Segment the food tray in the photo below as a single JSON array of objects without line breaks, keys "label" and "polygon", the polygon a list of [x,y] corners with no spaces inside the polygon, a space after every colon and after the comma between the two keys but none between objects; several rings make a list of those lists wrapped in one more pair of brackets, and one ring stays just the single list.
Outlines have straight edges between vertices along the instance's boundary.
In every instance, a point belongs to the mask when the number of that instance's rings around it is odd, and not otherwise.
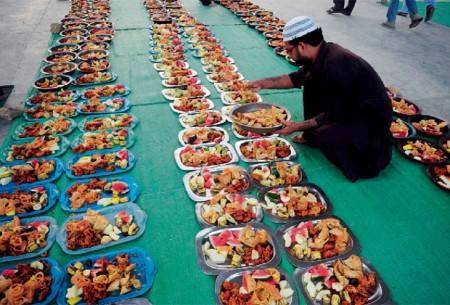
[{"label": "food tray", "polygon": [[[109,110],[101,112],[86,112],[81,110],[81,105],[89,103],[86,101],[84,101],[80,103],[78,103],[77,108],[78,113],[87,115],[100,114],[105,114],[120,113],[128,111],[130,109],[131,105],[130,101],[128,99],[124,99],[124,103],[122,107],[120,109],[116,110]],[[106,101],[108,99],[102,99],[102,101]]]},{"label": "food tray", "polygon": [[[70,118],[77,117],[78,115],[78,113],[75,107],[72,109],[74,109],[73,114],[72,114],[65,116],[61,115],[55,116],[52,112],[51,115],[49,118],[41,118],[37,119],[30,116],[26,111],[24,113],[23,111],[23,116],[26,121],[35,122],[44,120],[53,119],[59,117]],[[42,104],[38,104],[36,105],[27,110],[34,110],[40,106]],[[65,105],[68,103],[54,103],[50,105]]]},{"label": "food tray", "polygon": [[80,52],[79,52],[77,56],[78,60],[83,61],[87,61],[87,59],[83,59],[82,56],[86,54],[93,53],[101,53],[102,55],[94,59],[103,59],[108,57],[109,55],[109,51],[107,50],[85,50]]},{"label": "food tray", "polygon": [[[434,164],[443,163],[447,161],[448,159],[448,154],[446,154],[443,148],[442,148],[438,145],[432,142],[423,139],[421,138],[415,137],[408,140],[405,140],[397,143],[397,147],[400,153],[404,156],[410,160],[423,164]],[[407,144],[408,141],[417,141],[415,140],[420,140],[421,142],[428,143],[430,146],[440,150],[444,152],[443,160],[439,161],[429,162],[417,159],[412,156],[406,154],[404,150],[403,151],[403,146]]]},{"label": "food tray", "polygon": [[[195,113],[199,113],[199,111],[193,111],[185,112],[175,109],[174,105],[174,102],[170,102],[169,105],[172,111],[176,112],[174,113],[182,114],[186,113],[190,114]],[[210,110],[214,108],[214,104],[210,99],[206,99],[209,105],[207,110]]]},{"label": "food tray", "polygon": [[[102,97],[99,99],[103,100],[113,98],[119,97],[123,97],[129,95],[131,92],[130,88],[126,87],[124,87],[125,89],[124,93],[120,94],[115,94],[112,96],[106,97]],[[93,88],[88,88],[84,90],[83,91],[81,94],[81,99],[86,100],[86,99],[85,95],[84,95],[86,91],[94,89],[96,87],[91,87]]]},{"label": "food tray", "polygon": [[[116,294],[108,297],[98,302],[98,304],[103,305],[108,303],[121,301],[129,298],[133,298],[144,294],[152,287],[157,269],[154,261],[147,252],[142,248],[132,248],[100,254],[96,254],[87,256],[73,260],[64,266],[65,271],[69,266],[78,262],[86,263],[88,261],[95,261],[103,257],[109,260],[113,260],[116,256],[127,253],[131,263],[136,264],[137,278],[141,281],[142,287],[138,290],[133,290],[126,294],[120,295]],[[67,290],[71,285],[70,276],[66,273],[56,300],[58,305],[68,305],[66,297],[65,298]],[[85,305],[85,302],[79,302],[78,305]]]},{"label": "food tray", "polygon": [[[54,75],[73,74],[76,69],[77,69],[77,65],[75,63],[71,62],[67,62],[63,63],[51,63],[43,67],[40,71],[43,75]],[[67,65],[71,66],[70,70],[67,70],[63,72],[58,72],[52,73],[46,70],[61,64],[64,65],[68,64]]]},{"label": "food tray", "polygon": [[[69,100],[65,102],[58,102],[61,103],[74,102],[78,100],[80,97],[80,95],[74,90],[68,90],[66,91],[70,91],[74,94],[72,94],[72,99]],[[31,103],[31,98],[35,95],[28,97],[25,103],[25,105],[31,107],[36,106],[42,103],[35,104]],[[56,101],[55,103],[52,104],[56,104]],[[42,92],[37,92],[40,93]]]},{"label": "food tray", "polygon": [[[197,170],[201,168],[208,168],[213,167],[218,165],[203,166],[199,167],[192,167],[182,164],[180,157],[180,155],[181,151],[186,147],[180,147],[174,151],[174,154],[175,160],[179,168],[186,171]],[[239,161],[239,157],[238,156],[231,145],[228,143],[221,143],[220,145],[226,147],[231,155],[231,159],[229,162],[219,165],[224,165],[231,164],[235,163]],[[196,145],[195,148],[213,146],[215,145]]]},{"label": "food tray", "polygon": [[[197,113],[191,114],[193,113],[185,113],[179,115],[179,121],[181,125],[185,128],[190,128],[194,126],[190,126],[182,120],[188,117],[194,115],[198,114]],[[222,116],[222,120],[221,120],[217,123],[211,126],[216,126],[225,123],[226,119],[224,115],[222,115],[222,113],[216,110],[210,110],[210,111],[218,113]]]},{"label": "food tray", "polygon": [[[85,213],[88,209],[97,210],[105,208],[95,203],[91,204],[87,204],[79,209],[74,209],[70,207],[70,200],[67,191],[70,187],[76,183],[88,183],[92,179],[83,179],[73,183],[62,192],[59,199],[61,207],[64,211],[71,213]],[[128,202],[134,202],[139,196],[141,192],[140,188],[135,179],[129,176],[121,176],[114,178],[102,178],[108,182],[117,181],[122,181],[128,184],[129,191],[125,194],[129,200]],[[101,198],[111,198],[111,193],[101,192]],[[120,204],[117,204],[117,206],[124,206],[125,202]]]},{"label": "food tray", "polygon": [[[161,82],[164,87],[168,88],[172,88],[183,87],[187,85],[171,85],[167,84],[167,80],[165,79],[164,78]],[[197,85],[201,83],[201,81],[198,77],[195,83],[193,83],[193,85]]]},{"label": "food tray", "polygon": [[[333,209],[330,201],[328,197],[322,189],[318,185],[308,182],[304,182],[297,185],[291,187],[294,188],[307,187],[309,191],[313,192],[320,200],[325,206],[325,211],[320,214],[316,216],[299,217],[295,217],[286,219],[281,218],[267,211],[262,207],[265,214],[272,222],[277,223],[288,223],[311,220],[318,217],[331,215]],[[270,190],[276,189],[278,190],[288,188],[286,187],[271,187],[265,188],[260,191],[258,195],[260,202],[265,203],[265,197],[266,193]]]},{"label": "food tray", "polygon": [[[60,75],[49,75],[42,77],[38,79],[33,83],[33,87],[38,90],[44,92],[51,91],[55,91],[64,88],[68,86],[75,81],[74,80],[72,77],[62,74]],[[37,84],[37,82],[42,81],[46,79],[57,78],[61,78],[67,83],[61,84],[59,84],[59,85],[55,87],[47,88],[39,87]]]},{"label": "food tray", "polygon": [[[32,137],[20,138],[19,135],[23,132],[24,132],[25,127],[32,125],[39,122],[43,123],[50,120],[55,120],[58,118],[54,118],[50,119],[42,119],[31,122],[27,122],[19,125],[20,126],[17,126],[12,135],[13,140],[19,140],[35,138],[36,137]],[[57,135],[61,135],[65,136],[73,132],[73,131],[76,127],[77,126],[75,121],[74,120],[69,118],[64,118],[71,123],[68,130],[62,133],[54,133]]]},{"label": "food tray", "polygon": [[257,95],[257,101],[254,103],[244,103],[244,104],[233,102],[228,94],[233,92],[222,92],[220,96],[223,103],[223,104],[228,105],[242,105],[251,104],[260,103],[263,101],[261,95],[259,95],[258,93],[254,93]]},{"label": "food tray", "polygon": [[[89,83],[79,83],[75,81],[74,80],[74,85],[77,86],[81,86],[85,87],[86,86],[90,86],[101,85],[113,82],[117,80],[118,76],[116,73],[109,72],[107,72],[111,74],[112,78],[109,80],[104,81],[100,81]],[[80,74],[79,76],[81,76]]]},{"label": "food tray", "polygon": [[[227,57],[229,61],[230,64],[235,64],[235,60],[231,57]],[[203,59],[205,58],[201,58],[200,61],[202,65],[207,65],[207,62]]]},{"label": "food tray", "polygon": [[[252,163],[257,163],[271,161],[286,161],[291,160],[296,158],[297,156],[296,152],[293,146],[288,141],[283,138],[277,137],[263,137],[261,138],[253,139],[237,141],[235,144],[235,147],[240,159],[241,159],[245,162]],[[248,159],[241,153],[240,148],[243,144],[256,141],[264,140],[268,140],[273,139],[277,139],[282,141],[289,145],[291,150],[291,154],[288,157],[275,159],[273,160],[264,160]]]},{"label": "food tray", "polygon": [[[183,178],[183,183],[185,187],[186,192],[187,192],[189,197],[194,201],[200,202],[202,201],[206,201],[212,198],[212,197],[217,194],[213,194],[209,191],[206,191],[206,193],[204,196],[196,194],[192,190],[189,186],[189,180],[195,175],[199,174],[202,170],[198,170],[196,171],[187,173]],[[249,192],[252,188],[251,180],[245,168],[241,167],[237,165],[226,165],[224,166],[218,166],[209,169],[211,173],[220,172],[227,168],[232,166],[235,167],[240,167],[243,171],[243,173],[249,185],[247,189],[240,193],[245,193]]]},{"label": "food tray", "polygon": [[[55,161],[55,168],[54,172],[50,174],[48,178],[31,183],[16,184],[15,182],[10,182],[6,184],[2,184],[4,183],[0,179],[0,191],[2,191],[8,188],[13,187],[33,186],[51,182],[58,179],[62,174],[63,172],[63,166],[62,162],[58,159],[54,158],[40,158],[36,160],[51,160]],[[14,161],[2,166],[0,166],[0,168],[9,168],[14,166],[17,165],[25,164],[27,161]],[[30,161],[35,159],[33,159],[29,160]]]},{"label": "food tray", "polygon": [[[201,58],[204,56],[200,56],[197,49],[196,49],[192,51],[192,56],[199,58]],[[226,58],[227,57],[229,56],[229,52],[227,50],[223,50],[223,54]]]},{"label": "food tray", "polygon": [[[0,263],[13,261],[20,260],[24,260],[36,257],[40,255],[49,251],[55,241],[58,228],[56,220],[54,218],[47,216],[38,216],[36,217],[21,219],[21,225],[25,225],[29,223],[36,222],[49,222],[48,226],[50,231],[47,234],[47,244],[45,247],[39,248],[33,252],[17,256],[4,256],[0,257]],[[0,226],[2,226],[6,223],[10,222],[10,220],[0,223]]]},{"label": "food tray", "polygon": [[[221,142],[219,143],[225,143],[229,141],[229,137],[227,131],[224,129],[220,127],[216,127],[212,126],[214,127],[192,127],[181,130],[178,134],[178,138],[181,145],[185,146],[186,145],[197,146],[194,144],[189,144],[184,142],[183,140],[183,136],[186,131],[191,130],[196,130],[205,128],[217,130],[223,133],[223,138]],[[211,142],[210,142],[209,143],[199,144],[196,145],[201,145],[216,144]]]},{"label": "food tray", "polygon": [[[61,283],[64,276],[63,271],[59,265],[54,259],[50,258],[42,258],[40,259],[36,259],[36,261],[40,260],[44,261],[49,264],[50,270],[50,274],[52,278],[52,282],[50,288],[50,292],[44,300],[40,302],[33,302],[33,305],[46,305],[50,303],[56,296]],[[0,274],[2,274],[5,270],[10,269],[16,269],[17,263],[13,265],[5,266],[0,268]],[[27,263],[33,263],[31,261]],[[21,261],[17,264],[22,263]]]},{"label": "food tray", "polygon": [[[103,115],[87,116],[78,123],[78,129],[83,132],[91,132],[89,131],[84,129],[84,124],[97,118],[108,117],[112,116],[110,115],[112,114],[105,114]],[[125,128],[132,129],[137,125],[139,121],[138,121],[137,117],[132,114],[128,114],[131,116],[132,116],[132,122],[130,126],[128,127],[116,127],[119,128]],[[123,113],[119,113],[116,115],[123,115]]]},{"label": "food tray", "polygon": [[39,215],[44,213],[50,210],[55,205],[58,200],[59,196],[59,192],[57,188],[54,184],[48,183],[38,183],[35,185],[30,185],[30,184],[22,186],[17,187],[13,186],[6,188],[1,188],[0,193],[15,193],[16,190],[27,191],[39,187],[44,187],[47,191],[48,196],[47,204],[43,209],[24,213],[17,214],[13,216],[5,216],[7,215],[0,216],[0,220],[1,222],[13,219],[14,216],[17,216],[21,218]]},{"label": "food tray", "polygon": [[[419,114],[409,117],[409,122],[411,125],[415,122],[418,122],[422,120],[427,120],[434,119],[438,124],[444,121],[445,120],[432,116]],[[449,125],[448,125],[441,129],[442,130],[442,134],[441,135],[437,135],[423,131],[419,128],[415,128],[418,134],[428,137],[439,138],[445,136],[449,131]]]},{"label": "food tray", "polygon": [[412,115],[409,115],[398,112],[393,109],[393,112],[396,116],[404,118],[408,118],[410,117],[421,113],[421,108],[416,104],[407,99],[398,97],[394,97],[393,100],[398,101],[402,100],[402,99],[408,104],[410,104],[414,106],[416,110],[416,113]]},{"label": "food tray", "polygon": [[[215,297],[217,305],[224,305],[220,298],[221,288],[225,281],[236,282],[242,282],[243,272],[245,271],[237,271],[229,271],[221,273],[217,276],[215,283]],[[288,305],[295,305],[299,304],[298,297],[295,285],[295,283],[286,271],[278,267],[276,268],[280,273],[283,279],[287,281],[290,287],[294,292],[289,301]],[[249,270],[255,270],[264,269],[264,268],[257,267]]]},{"label": "food tray", "polygon": [[[202,228],[213,227],[217,227],[217,226],[210,224],[204,220],[201,214],[201,209],[204,204],[206,204],[206,202],[197,202],[195,206],[195,211],[196,217],[198,222]],[[263,213],[262,209],[259,204],[258,205],[252,208],[253,212],[256,214],[256,218],[246,223],[258,223],[262,221],[263,217]],[[241,194],[246,198],[253,198],[257,200],[258,199],[254,196],[250,194]],[[221,228],[228,227],[230,226],[221,226]]]},{"label": "food tray", "polygon": [[[161,92],[165,99],[166,98],[168,100],[173,101],[177,99],[177,98],[170,96],[169,92],[172,90],[176,90],[178,88],[172,88],[168,89],[163,89]],[[210,91],[205,87],[203,86],[202,85],[201,90],[205,93],[203,96],[189,97],[192,98],[205,98],[211,95]]]},{"label": "food tray", "polygon": [[[209,74],[207,75],[206,76],[207,80],[212,83],[214,84],[215,83],[219,83],[221,82],[217,82],[212,79],[211,76],[215,74]],[[237,72],[237,73],[239,76],[237,80],[243,80],[244,78],[244,77],[241,73]]]},{"label": "food tray", "polygon": [[288,223],[281,226],[277,229],[276,234],[280,244],[284,249],[287,257],[289,261],[294,267],[303,268],[307,268],[314,265],[338,259],[344,259],[353,254],[358,254],[360,250],[360,244],[351,230],[341,219],[335,216],[321,216],[310,220],[315,224],[319,221],[324,219],[331,218],[337,219],[341,223],[342,227],[346,228],[350,238],[348,247],[346,251],[340,255],[325,259],[307,261],[296,258],[284,245],[284,240],[283,236],[286,230],[292,227],[296,226],[301,222],[305,221],[298,221],[294,223]]},{"label": "food tray", "polygon": [[71,250],[67,248],[67,243],[66,239],[67,235],[66,226],[69,221],[76,220],[81,220],[86,214],[79,214],[66,218],[66,221],[61,226],[56,237],[56,241],[64,252],[70,255],[79,255],[107,248],[132,241],[142,236],[145,230],[147,217],[146,213],[133,203],[127,203],[101,209],[98,211],[109,220],[110,224],[115,224],[114,216],[119,212],[124,211],[133,216],[133,220],[139,228],[137,234],[130,236],[121,237],[119,240],[110,242],[106,244],[102,244],[87,248],[83,248],[76,250]]},{"label": "food tray", "polygon": [[[274,188],[261,185],[260,183],[251,176],[251,174],[253,170],[262,166],[269,166],[269,167],[273,164],[274,166],[276,162],[268,162],[264,163],[260,163],[249,166],[248,171],[253,184],[257,187],[264,189],[265,188]],[[290,161],[280,161],[283,163],[287,163],[289,167],[290,166],[295,165],[299,165],[300,167],[300,171],[299,173],[300,177],[299,181],[295,184],[292,185],[297,185],[308,180],[308,179],[303,167],[298,163]],[[279,185],[275,187],[285,187],[289,185],[287,184],[283,184],[285,185]]]},{"label": "food tray", "polygon": [[[375,269],[369,262],[362,258],[361,259],[364,272],[368,272],[372,271],[376,273],[378,283],[377,288],[374,294],[369,299],[368,305],[372,305],[393,304],[390,300],[390,294],[388,289],[384,282],[381,278],[379,274]],[[302,280],[304,275],[308,269],[297,268],[294,272],[294,276],[298,286],[300,289],[305,299],[307,305],[323,305],[322,303],[311,299]],[[328,266],[330,266],[334,260],[324,263]]]},{"label": "food tray", "polygon": [[445,186],[443,182],[433,173],[434,168],[436,167],[443,166],[447,165],[447,167],[450,163],[446,162],[448,163],[445,163],[433,165],[428,166],[427,171],[427,173],[431,181],[435,184],[441,188],[450,192],[450,186]]},{"label": "food tray", "polygon": [[[154,63],[153,66],[154,69],[159,72],[165,71],[165,69],[163,68],[161,63]],[[179,68],[189,69],[189,63],[185,62],[184,61],[183,65],[184,66]]]},{"label": "food tray", "polygon": [[221,112],[224,117],[225,117],[228,122],[233,123],[233,122],[230,115],[234,108],[235,107],[239,106],[237,105],[231,105],[227,106],[224,106],[221,108]]},{"label": "food tray", "polygon": [[[165,73],[167,72],[160,72],[158,73],[162,79],[164,79],[170,77],[170,76]],[[190,72],[191,70],[191,74],[188,76],[194,77],[198,75],[197,71],[193,70],[194,69],[189,69]]]},{"label": "food tray", "polygon": [[[213,71],[211,71],[206,68],[210,65],[203,65],[202,68],[203,72],[207,74],[211,74],[215,72]],[[237,66],[233,64],[229,63],[232,65],[232,70],[231,68],[230,72],[237,72],[238,70]]]},{"label": "food tray", "polygon": [[269,243],[272,245],[274,254],[271,260],[263,264],[257,265],[238,267],[232,267],[231,264],[224,264],[220,265],[209,262],[202,250],[203,243],[207,241],[211,235],[216,235],[221,233],[226,230],[234,231],[238,231],[245,228],[245,224],[241,225],[231,226],[223,228],[212,227],[203,229],[197,234],[195,238],[197,262],[202,272],[209,275],[217,275],[222,272],[232,270],[241,271],[254,268],[277,267],[281,260],[281,251],[274,234],[268,226],[262,223],[252,223],[251,226],[255,229],[263,229],[267,231],[269,235]]},{"label": "food tray", "polygon": [[[416,129],[408,122],[399,118],[408,128],[408,136],[403,138],[398,137],[394,137],[391,131],[391,133],[390,133],[393,140],[396,141],[400,141],[410,139],[416,136]],[[391,122],[395,122],[396,121],[395,117],[394,120]]]},{"label": "food tray", "polygon": [[[4,163],[9,163],[17,161],[27,161],[32,159],[36,159],[38,157],[33,157],[21,160],[7,161],[7,156],[10,149],[12,145],[15,145],[28,143],[32,142],[35,138],[27,138],[22,140],[12,141],[3,146],[3,148],[0,156],[0,160]],[[54,153],[50,155],[44,157],[42,158],[49,157],[56,157],[64,154],[68,148],[70,144],[70,143],[65,137],[61,136],[57,136],[60,140],[59,144],[59,149]]]},{"label": "food tray", "polygon": [[70,158],[68,162],[64,165],[64,170],[67,176],[71,179],[80,179],[89,178],[100,177],[119,174],[129,171],[133,168],[137,160],[135,156],[133,155],[131,151],[127,150],[128,152],[128,167],[124,169],[120,168],[113,171],[106,171],[103,169],[98,170],[93,174],[78,176],[73,175],[69,167],[76,162],[80,158],[84,156],[88,156],[96,154],[115,153],[122,149],[111,149],[109,150],[103,150],[93,151],[81,154],[76,154]]},{"label": "food tray", "polygon": [[[132,129],[127,129],[128,133],[126,146],[119,146],[115,145],[112,149],[119,148],[129,148],[134,145],[136,141],[136,137],[135,134]],[[85,134],[81,134],[72,141],[71,146],[72,150],[83,141],[83,136],[87,134],[93,133],[95,134],[99,133],[99,134],[103,132],[99,131],[89,132],[91,131],[87,132],[83,133]],[[113,129],[109,129],[105,131],[106,133],[111,132],[115,130],[125,129],[127,128],[117,128]],[[91,151],[95,151],[99,149],[92,149],[94,150],[89,150]]]}]

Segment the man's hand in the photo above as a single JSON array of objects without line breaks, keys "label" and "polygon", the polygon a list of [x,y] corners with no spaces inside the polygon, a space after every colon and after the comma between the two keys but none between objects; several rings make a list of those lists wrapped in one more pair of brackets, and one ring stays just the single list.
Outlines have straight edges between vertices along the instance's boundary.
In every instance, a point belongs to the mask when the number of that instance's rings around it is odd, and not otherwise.
[{"label": "man's hand", "polygon": [[259,90],[263,89],[263,80],[257,80],[253,81],[250,81],[248,87],[249,85],[249,89],[255,92],[259,91]]},{"label": "man's hand", "polygon": [[287,121],[285,122],[284,123],[285,127],[281,129],[274,132],[275,133],[282,135],[288,135],[292,133],[297,131],[301,131],[303,129],[302,126],[302,122],[299,122]]}]

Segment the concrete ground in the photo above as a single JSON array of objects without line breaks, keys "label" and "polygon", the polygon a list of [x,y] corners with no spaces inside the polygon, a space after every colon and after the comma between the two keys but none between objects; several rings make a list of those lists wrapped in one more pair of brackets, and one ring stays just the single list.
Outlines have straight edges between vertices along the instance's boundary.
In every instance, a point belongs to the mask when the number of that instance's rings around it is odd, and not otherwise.
[{"label": "concrete ground", "polygon": [[[435,115],[450,121],[450,61],[448,55],[450,51],[450,28],[433,23],[423,24],[412,30],[408,28],[408,18],[397,17],[397,30],[392,30],[381,27],[380,23],[385,20],[387,8],[378,4],[373,0],[359,0],[351,17],[340,15],[329,15],[324,12],[332,5],[332,0],[315,0],[312,5],[311,0],[276,0],[252,0],[258,4],[286,20],[298,15],[309,15],[323,28],[326,39],[340,44],[366,59],[380,74],[385,83],[399,88],[405,96],[422,106],[425,113]],[[41,61],[46,53],[49,37],[50,24],[58,21],[68,12],[69,2],[58,0],[0,0],[1,7],[0,14],[0,48],[0,84],[14,84],[15,89],[7,102],[7,107],[20,108],[31,85]],[[10,124],[6,121],[0,119],[0,142],[2,142]]]}]

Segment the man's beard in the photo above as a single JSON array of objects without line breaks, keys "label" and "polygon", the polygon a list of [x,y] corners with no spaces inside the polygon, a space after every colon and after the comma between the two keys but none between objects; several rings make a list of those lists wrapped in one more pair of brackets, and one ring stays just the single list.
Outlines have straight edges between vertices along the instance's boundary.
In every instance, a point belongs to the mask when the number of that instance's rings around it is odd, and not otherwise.
[{"label": "man's beard", "polygon": [[312,64],[312,60],[308,58],[302,56],[298,56],[300,57],[296,60],[295,61],[295,65],[300,67],[303,66],[307,66]]}]

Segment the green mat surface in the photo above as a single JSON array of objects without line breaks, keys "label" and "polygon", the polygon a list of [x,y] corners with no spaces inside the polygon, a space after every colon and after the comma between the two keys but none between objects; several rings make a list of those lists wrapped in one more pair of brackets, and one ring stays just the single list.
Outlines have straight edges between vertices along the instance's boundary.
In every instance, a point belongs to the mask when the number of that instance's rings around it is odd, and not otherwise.
[{"label": "green mat surface", "polygon": [[[112,13],[111,18],[117,31],[111,50],[112,71],[118,73],[120,82],[128,86],[133,90],[129,98],[135,105],[131,111],[141,120],[135,131],[138,141],[130,150],[139,158],[136,166],[130,173],[140,185],[142,193],[137,202],[148,214],[147,228],[142,238],[130,243],[110,248],[110,251],[135,246],[141,246],[148,250],[156,261],[158,270],[153,288],[146,296],[155,304],[175,305],[188,304],[214,304],[214,277],[202,274],[196,263],[194,239],[200,228],[195,219],[194,204],[188,197],[183,187],[182,178],[185,172],[179,170],[173,157],[173,151],[179,147],[177,135],[181,129],[176,116],[161,96],[161,81],[147,58],[149,19],[140,0],[111,0]],[[299,156],[297,161],[302,164],[310,180],[323,188],[334,206],[334,214],[342,218],[354,232],[361,245],[361,255],[373,264],[390,289],[394,301],[400,304],[449,304],[450,265],[448,259],[450,255],[450,195],[438,188],[427,179],[424,166],[406,160],[395,151],[391,165],[376,178],[355,183],[350,182],[316,150],[302,145],[294,145]],[[259,33],[243,25],[233,14],[222,7],[205,8],[196,0],[185,0],[184,4],[191,13],[201,21],[208,24],[235,60],[240,71],[249,79],[292,72],[295,68],[273,53]],[[263,91],[264,100],[288,107],[295,119],[302,119],[301,90]],[[200,60],[188,55],[187,60],[199,73],[203,83],[211,92],[216,108],[222,107],[219,96],[201,71]],[[73,258],[63,253],[55,244],[49,254],[63,264]],[[62,223],[68,215],[58,205],[49,214]],[[62,192],[71,181],[63,176],[56,184]],[[283,253],[281,266],[292,275],[293,269]],[[230,133],[231,143],[236,142],[228,123],[224,128]],[[10,131],[10,136],[18,124],[23,123],[23,119],[17,119]],[[278,227],[265,218],[264,222],[273,228]],[[62,159],[67,161],[72,152],[65,154]],[[76,131],[68,139],[74,139],[80,132]],[[301,305],[306,303],[300,294]]]}]

